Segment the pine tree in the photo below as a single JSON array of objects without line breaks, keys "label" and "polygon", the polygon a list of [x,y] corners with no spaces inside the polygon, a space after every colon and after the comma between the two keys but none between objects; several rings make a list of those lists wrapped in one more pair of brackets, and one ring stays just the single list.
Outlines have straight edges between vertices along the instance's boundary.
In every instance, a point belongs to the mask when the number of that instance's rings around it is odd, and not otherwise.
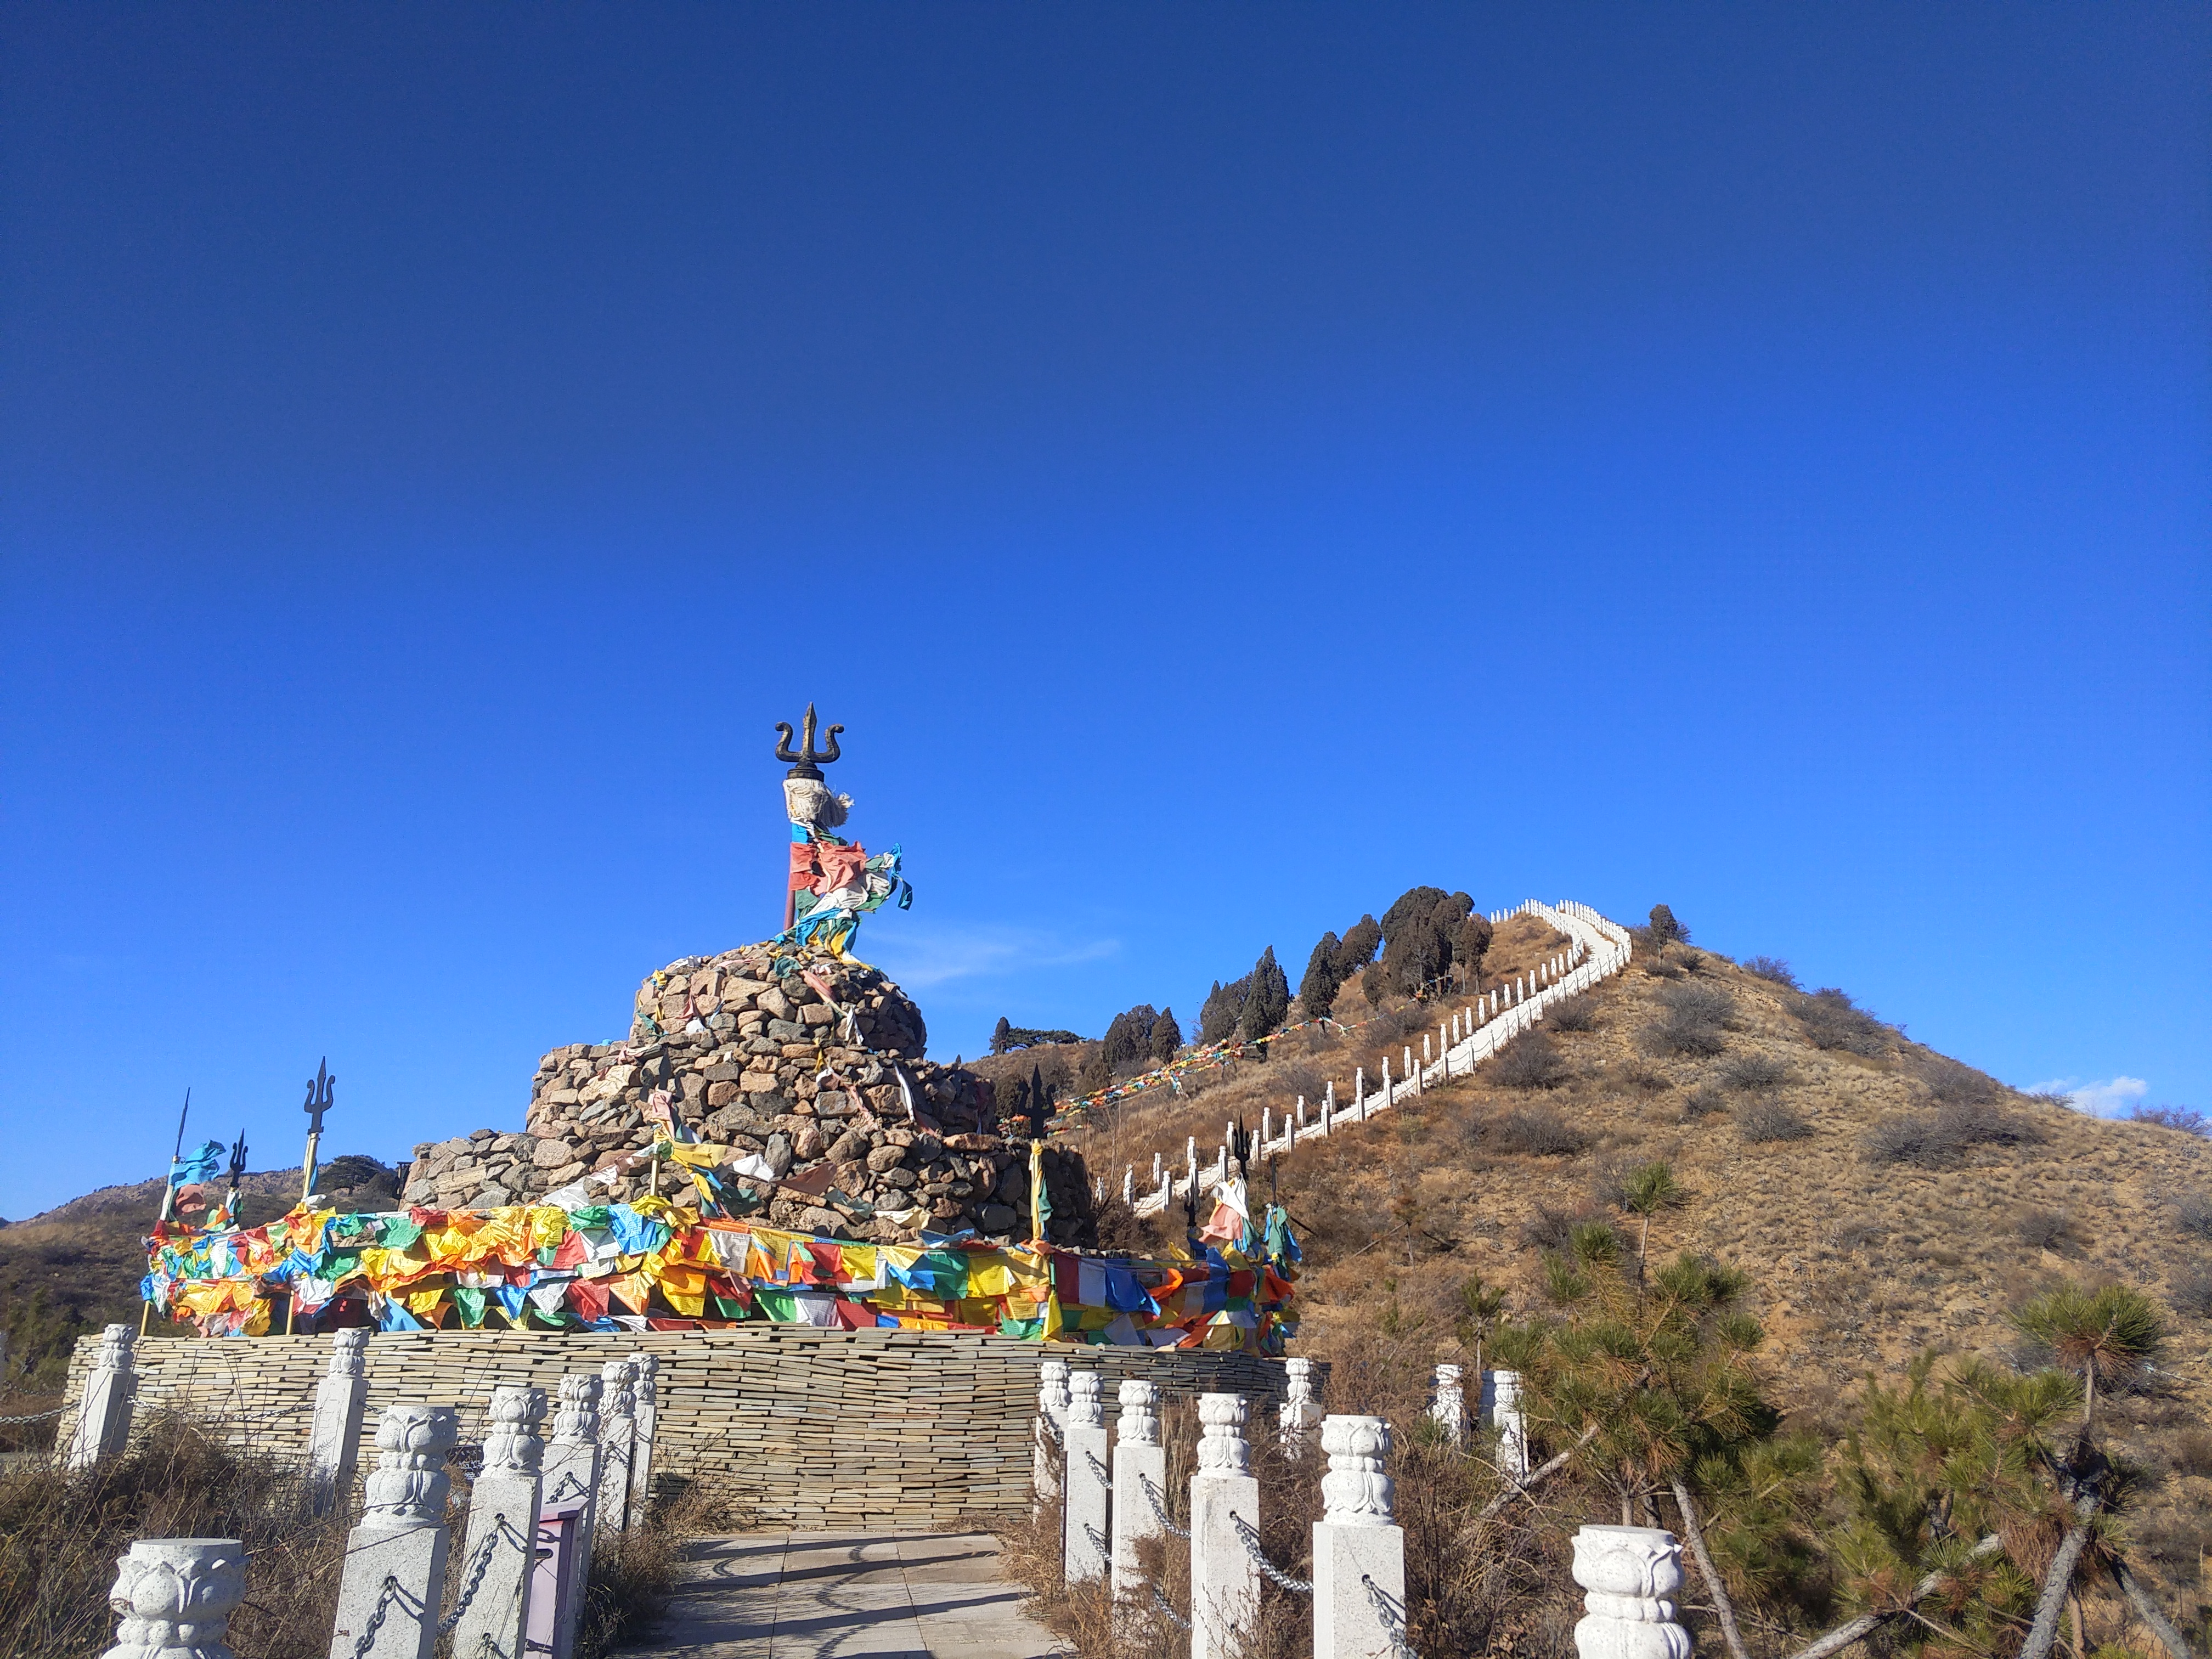
[{"label": "pine tree", "polygon": [[1342,946],[1338,936],[1332,931],[1326,933],[1313,949],[1299,987],[1298,1000],[1303,1013],[1309,1018],[1324,1017],[1330,1012],[1340,981],[1336,970],[1336,961]]},{"label": "pine tree", "polygon": [[1249,988],[1240,1016],[1240,1029],[1244,1040],[1255,1042],[1270,1036],[1282,1026],[1289,1008],[1289,987],[1271,946],[1267,948],[1249,978]]},{"label": "pine tree", "polygon": [[1650,913],[1649,923],[1650,934],[1655,943],[1662,947],[1673,943],[1688,944],[1691,938],[1689,929],[1677,920],[1668,905],[1661,903],[1655,905]]},{"label": "pine tree", "polygon": [[990,1041],[990,1052],[994,1055],[1000,1055],[1006,1053],[1010,1046],[1010,1020],[1003,1015],[997,1023]]},{"label": "pine tree", "polygon": [[1164,1065],[1173,1060],[1182,1042],[1182,1034],[1170,1007],[1163,1009],[1150,1032],[1151,1054],[1157,1063]]}]

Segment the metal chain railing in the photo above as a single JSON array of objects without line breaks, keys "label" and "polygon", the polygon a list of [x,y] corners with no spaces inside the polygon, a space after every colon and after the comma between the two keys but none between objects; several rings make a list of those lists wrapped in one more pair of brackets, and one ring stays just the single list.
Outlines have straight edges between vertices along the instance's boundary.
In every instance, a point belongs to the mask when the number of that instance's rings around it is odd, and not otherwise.
[{"label": "metal chain railing", "polygon": [[588,1496],[588,1490],[583,1481],[579,1479],[574,1468],[564,1470],[561,1480],[551,1492],[546,1494],[543,1503],[551,1504],[569,1495]]},{"label": "metal chain railing", "polygon": [[1311,1582],[1295,1578],[1276,1567],[1264,1554],[1261,1540],[1256,1530],[1240,1516],[1232,1513],[1230,1517],[1238,1537],[1248,1554],[1263,1574],[1281,1588],[1295,1594],[1311,1595],[1315,1588]]},{"label": "metal chain railing", "polygon": [[1173,1536],[1187,1540],[1192,1536],[1188,1529],[1176,1526],[1169,1516],[1161,1501],[1161,1492],[1146,1476],[1139,1475],[1139,1485],[1158,1520],[1164,1530]]},{"label": "metal chain railing", "polygon": [[506,1537],[509,1530],[504,1513],[495,1515],[495,1529],[487,1534],[477,1553],[470,1577],[453,1611],[440,1620],[438,1629],[439,1635],[449,1634],[469,1607],[481,1585],[496,1547]]},{"label": "metal chain railing", "polygon": [[1104,1489],[1110,1492],[1114,1489],[1110,1471],[1106,1464],[1086,1447],[1083,1451],[1086,1461],[1097,1477]]},{"label": "metal chain railing", "polygon": [[1395,1602],[1376,1586],[1370,1576],[1362,1573],[1361,1583],[1367,1597],[1380,1616],[1396,1659],[1419,1659],[1407,1640],[1403,1605]]},{"label": "metal chain railing", "polygon": [[1161,1612],[1181,1631],[1188,1632],[1191,1628],[1191,1623],[1176,1613],[1161,1590],[1156,1584],[1148,1585],[1153,1601]]},{"label": "metal chain railing", "polygon": [[361,1636],[356,1642],[353,1650],[353,1659],[364,1659],[374,1644],[377,1635],[392,1606],[398,1598],[399,1584],[396,1576],[387,1575],[383,1582],[378,1601]]},{"label": "metal chain railing", "polygon": [[68,1408],[65,1405],[41,1413],[21,1415],[0,1416],[0,1425],[12,1425],[35,1423],[62,1415]]}]

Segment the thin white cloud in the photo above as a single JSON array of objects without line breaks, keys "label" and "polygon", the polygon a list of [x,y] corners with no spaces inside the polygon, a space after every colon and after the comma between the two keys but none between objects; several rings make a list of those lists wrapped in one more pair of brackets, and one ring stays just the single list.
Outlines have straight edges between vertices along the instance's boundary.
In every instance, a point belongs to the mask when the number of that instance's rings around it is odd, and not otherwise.
[{"label": "thin white cloud", "polygon": [[1097,961],[1117,953],[1120,941],[1109,939],[1072,943],[1025,930],[983,928],[922,928],[902,926],[895,940],[884,928],[881,944],[870,951],[864,939],[860,954],[878,965],[909,992],[925,990],[961,980],[984,979]]},{"label": "thin white cloud", "polygon": [[2146,1080],[2121,1074],[2103,1081],[2087,1081],[2073,1077],[2054,1079],[2032,1085],[2026,1092],[2066,1099],[2075,1109],[2097,1117],[2122,1117],[2146,1097],[2150,1087]]}]

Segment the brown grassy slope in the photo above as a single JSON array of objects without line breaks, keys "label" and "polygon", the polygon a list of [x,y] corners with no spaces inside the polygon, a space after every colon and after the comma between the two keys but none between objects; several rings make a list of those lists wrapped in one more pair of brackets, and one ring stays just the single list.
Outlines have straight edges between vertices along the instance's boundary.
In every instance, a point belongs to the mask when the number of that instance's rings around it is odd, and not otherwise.
[{"label": "brown grassy slope", "polygon": [[[1799,1425],[1834,1436],[1848,1425],[1863,1378],[1897,1373],[1926,1346],[2004,1358],[2021,1352],[2005,1312],[2053,1278],[2123,1279],[2152,1291],[2170,1310],[2174,1340],[2153,1387],[2118,1401],[2108,1425],[2112,1449],[2149,1469],[2136,1532],[2169,1582],[2194,1576],[2197,1553],[2212,1543],[2212,1325],[2203,1290],[2212,1245],[2181,1224],[2181,1200],[2212,1196],[2212,1141],[2154,1125],[2093,1120],[2049,1101],[2022,1097],[1884,1028],[1878,1055],[1815,1048],[1797,1012],[1802,999],[1706,953],[1675,950],[1655,976],[1647,957],[1578,1000],[1595,1018],[1588,1031],[1547,1030],[1565,1065],[1554,1088],[1510,1088],[1495,1062],[1326,1142],[1304,1144],[1271,1170],[1308,1246],[1297,1351],[1341,1361],[1376,1340],[1378,1316],[1432,1337],[1435,1359],[1471,1360],[1451,1334],[1458,1286],[1474,1272],[1509,1291],[1509,1318],[1541,1314],[1541,1248],[1562,1217],[1601,1212],[1635,1232],[1603,1197],[1611,1172],[1655,1156],[1669,1159],[1689,1198],[1653,1224],[1653,1252],[1703,1251],[1750,1273],[1778,1395]],[[1288,1104],[1298,1066],[1343,1081],[1380,1054],[1372,1027],[1363,1043],[1286,1044],[1192,1100],[1127,1113],[1115,1158],[1110,1127],[1089,1134],[1094,1167],[1115,1182],[1127,1160],[1149,1175],[1151,1149],[1198,1133],[1203,1159],[1219,1140],[1223,1118]],[[2033,1138],[1966,1146],[1934,1169],[1876,1161],[1864,1143],[1886,1123],[1930,1121],[1938,1091],[1982,1097],[1979,1110]],[[1717,1056],[1650,1052],[1666,994],[1691,985],[1724,991],[1736,1010]],[[1556,1116],[1583,1149],[1549,1156],[1512,1150],[1515,1114]],[[1804,1139],[1759,1142],[1745,1135],[1741,1115],[1769,1100],[1810,1126]],[[1779,1086],[1743,1089],[1723,1081],[1731,1066],[1753,1056],[1787,1067]],[[1542,953],[1519,921],[1499,933],[1514,957]],[[1149,1229],[1156,1241],[1181,1235],[1180,1213]],[[1433,1009],[1409,1012],[1415,1047]],[[1365,1012],[1352,988],[1340,1010]]]}]

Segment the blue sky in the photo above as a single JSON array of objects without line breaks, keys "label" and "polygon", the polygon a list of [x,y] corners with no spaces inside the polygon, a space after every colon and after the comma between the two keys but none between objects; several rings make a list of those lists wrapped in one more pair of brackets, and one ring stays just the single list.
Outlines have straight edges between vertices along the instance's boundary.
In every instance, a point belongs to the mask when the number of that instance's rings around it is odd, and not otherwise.
[{"label": "blue sky", "polygon": [[1422,881],[1466,888],[1485,907],[1571,896],[1629,919],[1663,898],[1714,948],[1775,954],[1997,1075],[2209,1106],[2208,380],[2212,21],[2201,8],[663,7],[15,8],[0,14],[0,1215],[159,1170],[185,1086],[209,1133],[249,1133],[257,1166],[297,1156],[302,1083],[325,1054],[339,1079],[328,1147],[403,1157],[414,1141],[519,1120],[542,1050],[618,1034],[645,971],[772,930],[782,855],[773,727],[812,701],[843,725],[857,837],[904,845],[916,903],[864,928],[861,948],[919,994],[939,1054],[976,1052],[995,1018],[1092,1030],[1133,1000],[1195,1005],[1272,944],[1296,974],[1314,939]]}]

